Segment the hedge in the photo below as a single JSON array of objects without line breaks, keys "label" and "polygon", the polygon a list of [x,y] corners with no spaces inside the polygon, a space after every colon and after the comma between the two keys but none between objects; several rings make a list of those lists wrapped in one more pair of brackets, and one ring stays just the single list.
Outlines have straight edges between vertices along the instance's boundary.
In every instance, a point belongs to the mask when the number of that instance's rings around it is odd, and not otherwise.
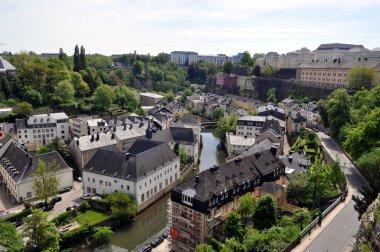
[{"label": "hedge", "polygon": [[94,233],[94,230],[92,226],[81,226],[81,227],[74,229],[64,233],[61,235],[60,248],[67,248],[82,243]]},{"label": "hedge", "polygon": [[0,221],[4,221],[13,222],[22,221],[22,219],[26,217],[32,213],[32,210],[30,209],[24,209],[24,210],[20,212],[4,218],[0,219]]}]

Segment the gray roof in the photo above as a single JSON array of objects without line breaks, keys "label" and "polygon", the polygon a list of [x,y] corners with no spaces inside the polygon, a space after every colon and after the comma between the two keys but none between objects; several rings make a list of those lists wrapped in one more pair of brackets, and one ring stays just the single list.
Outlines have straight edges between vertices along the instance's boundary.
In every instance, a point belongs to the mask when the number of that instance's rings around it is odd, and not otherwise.
[{"label": "gray roof", "polygon": [[368,67],[375,68],[379,66],[380,64],[380,59],[378,59],[374,58],[374,59],[371,58],[366,60],[365,59],[361,59],[360,61],[356,59],[354,60],[349,60],[341,59],[339,64],[339,60],[336,61],[332,60],[327,60],[329,61],[322,60],[318,62],[305,62],[301,64],[298,68],[317,69],[350,69],[354,67]]},{"label": "gray roof", "polygon": [[314,102],[311,102],[304,104],[301,105],[303,110],[309,111],[315,113],[319,112],[318,111],[318,107],[317,102],[313,101]]},{"label": "gray roof", "polygon": [[322,44],[316,49],[317,51],[322,50],[331,50],[335,49],[346,50],[348,51],[349,49],[358,47],[359,48],[364,48],[364,46],[362,45],[347,44],[337,43],[329,43],[327,44]]},{"label": "gray roof", "polygon": [[145,178],[146,176],[159,170],[167,164],[171,163],[178,159],[167,143],[148,140],[137,140],[130,148],[127,152],[127,154],[122,153],[113,148],[100,148],[85,166],[84,171],[127,180],[136,181],[141,178]]},{"label": "gray roof", "polygon": [[288,117],[289,116],[293,122],[297,123],[306,122],[306,118],[299,113],[301,112],[294,110],[293,110],[289,113]]},{"label": "gray roof", "polygon": [[195,115],[184,115],[184,116],[177,119],[177,122],[182,122],[184,124],[189,124],[196,125],[200,124],[199,117]]},{"label": "gray roof", "polygon": [[[33,180],[33,174],[36,169],[38,165],[39,160],[45,162],[47,167],[54,161],[56,161],[60,168],[58,172],[59,173],[67,171],[72,170],[66,163],[60,155],[55,151],[35,156],[32,156],[25,151],[22,147],[15,144],[16,143],[11,143],[8,148],[1,157],[1,164],[5,167],[7,167],[6,162],[11,163],[7,166],[10,168],[6,170],[12,177],[16,183],[22,183],[28,181]],[[15,169],[13,174],[11,169]]]},{"label": "gray roof", "polygon": [[261,191],[264,192],[274,195],[278,193],[278,191],[284,190],[284,187],[274,182],[264,182],[261,187]]},{"label": "gray roof", "polygon": [[172,127],[160,131],[154,134],[153,135],[152,140],[156,141],[165,142],[169,144],[169,145],[173,145],[175,141],[175,143],[189,145],[194,145],[198,142],[195,135],[193,129],[189,128],[177,127]]},{"label": "gray roof", "polygon": [[266,120],[263,125],[260,131],[260,135],[261,134],[269,130],[271,130],[277,134],[280,135],[282,134],[282,130],[279,121],[276,119],[266,119]]},{"label": "gray roof", "polygon": [[15,71],[16,69],[16,68],[2,57],[0,55],[0,69],[4,69],[8,71]]},{"label": "gray roof", "polygon": [[[77,142],[76,143],[81,151],[91,150],[92,149],[96,149],[107,146],[111,145],[115,145],[117,144],[116,140],[112,138],[112,134],[109,132],[105,133],[98,133],[100,134],[82,136],[79,138],[75,138],[72,140]],[[96,140],[98,135],[100,140]]]},{"label": "gray roof", "polygon": [[295,173],[299,173],[306,172],[306,169],[310,166],[311,162],[307,157],[307,156],[302,153],[298,152],[285,156],[281,156],[280,158],[281,160],[284,164],[286,169],[287,169],[287,173],[293,174]]}]

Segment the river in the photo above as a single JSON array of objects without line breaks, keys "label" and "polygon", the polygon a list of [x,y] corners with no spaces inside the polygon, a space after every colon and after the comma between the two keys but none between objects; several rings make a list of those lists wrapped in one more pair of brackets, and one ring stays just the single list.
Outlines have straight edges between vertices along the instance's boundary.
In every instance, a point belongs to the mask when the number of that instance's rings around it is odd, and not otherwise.
[{"label": "river", "polygon": [[[168,221],[167,208],[167,204],[171,194],[169,193],[137,216],[134,222],[116,230],[110,241],[105,249],[97,250],[98,251],[114,251],[127,252],[131,251],[139,245],[166,227]],[[200,162],[197,171],[202,171],[209,168],[214,165],[224,163],[225,157],[224,151],[217,149],[220,140],[211,130],[203,130],[201,131],[203,145],[200,156]],[[85,252],[90,250],[81,250]]]}]

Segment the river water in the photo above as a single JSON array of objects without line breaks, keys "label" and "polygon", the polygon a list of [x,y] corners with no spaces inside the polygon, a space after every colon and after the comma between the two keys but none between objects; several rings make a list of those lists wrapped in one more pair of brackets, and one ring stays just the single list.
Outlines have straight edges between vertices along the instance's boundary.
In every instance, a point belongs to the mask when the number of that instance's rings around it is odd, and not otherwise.
[{"label": "river water", "polygon": [[[169,193],[137,216],[134,222],[116,230],[111,238],[109,243],[105,249],[98,249],[95,251],[112,251],[129,252],[148,239],[166,227],[167,223],[168,223],[167,204],[171,194]],[[203,145],[200,156],[200,163],[196,172],[202,171],[218,164],[224,163],[225,157],[224,151],[217,148],[220,140],[211,130],[203,130],[201,131]],[[85,251],[90,251],[86,249]]]}]

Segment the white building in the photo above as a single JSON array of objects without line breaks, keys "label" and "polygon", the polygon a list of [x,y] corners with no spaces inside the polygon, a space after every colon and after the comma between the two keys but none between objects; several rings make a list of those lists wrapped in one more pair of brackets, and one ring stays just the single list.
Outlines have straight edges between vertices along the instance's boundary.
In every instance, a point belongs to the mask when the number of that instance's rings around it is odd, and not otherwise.
[{"label": "white building", "polygon": [[314,51],[315,53],[314,61],[330,61],[336,59],[343,59],[345,54],[351,49],[356,48],[360,48],[364,49],[363,45],[344,44],[340,43],[332,43],[328,44],[322,44]]},{"label": "white building", "polygon": [[285,62],[283,66],[283,68],[285,68],[296,69],[301,63],[306,62],[311,62],[314,58],[315,54],[308,49],[304,47],[303,48],[287,53],[285,57]]},{"label": "white building", "polygon": [[69,119],[69,131],[72,137],[79,137],[88,135],[88,129],[87,120],[90,118],[78,117],[77,118],[73,118]]},{"label": "white building", "polygon": [[2,154],[0,157],[0,177],[9,193],[17,202],[22,202],[26,200],[31,200],[36,198],[36,193],[33,184],[35,180],[33,173],[36,169],[39,161],[45,162],[47,168],[52,162],[56,162],[59,166],[59,170],[54,174],[59,178],[58,190],[69,187],[72,187],[73,179],[73,171],[65,162],[60,155],[56,152],[45,153],[45,154],[34,156],[29,155],[24,149],[23,147],[9,140],[9,144],[1,148],[6,148],[6,151],[1,150]]},{"label": "white building", "polygon": [[160,198],[165,193],[169,191],[174,187],[175,183],[180,177],[180,163],[179,159],[166,143],[147,140],[137,140],[131,147],[126,154],[120,152],[116,149],[106,148],[99,149],[83,170],[84,192],[91,194],[108,194],[120,191],[132,194],[136,199],[138,206],[138,211],[141,211]]},{"label": "white building", "polygon": [[315,101],[304,104],[302,104],[300,108],[300,112],[303,117],[306,118],[306,122],[309,124],[318,124],[321,120],[321,118],[318,110],[318,106],[316,102]]},{"label": "white building", "polygon": [[103,132],[107,132],[109,129],[107,122],[103,119],[89,119],[91,120],[87,120],[88,130],[89,133],[87,134],[95,134]]},{"label": "white building", "polygon": [[0,108],[0,115],[8,115],[12,113],[12,108]]},{"label": "white building", "polygon": [[236,129],[236,135],[241,137],[254,138],[255,138],[257,134],[259,134],[263,125],[266,120],[266,116],[243,116],[239,118],[238,119]]},{"label": "white building", "polygon": [[18,138],[18,141],[23,144],[33,143],[39,146],[51,143],[56,137],[64,141],[68,141],[70,138],[69,133],[68,116],[64,113],[52,113],[50,114],[45,114],[33,115],[26,119],[16,119],[16,126]]},{"label": "white building", "polygon": [[234,133],[226,133],[226,147],[228,155],[228,156],[232,156],[237,155],[249,150],[255,143],[255,138],[244,136],[246,137],[232,134]]}]

